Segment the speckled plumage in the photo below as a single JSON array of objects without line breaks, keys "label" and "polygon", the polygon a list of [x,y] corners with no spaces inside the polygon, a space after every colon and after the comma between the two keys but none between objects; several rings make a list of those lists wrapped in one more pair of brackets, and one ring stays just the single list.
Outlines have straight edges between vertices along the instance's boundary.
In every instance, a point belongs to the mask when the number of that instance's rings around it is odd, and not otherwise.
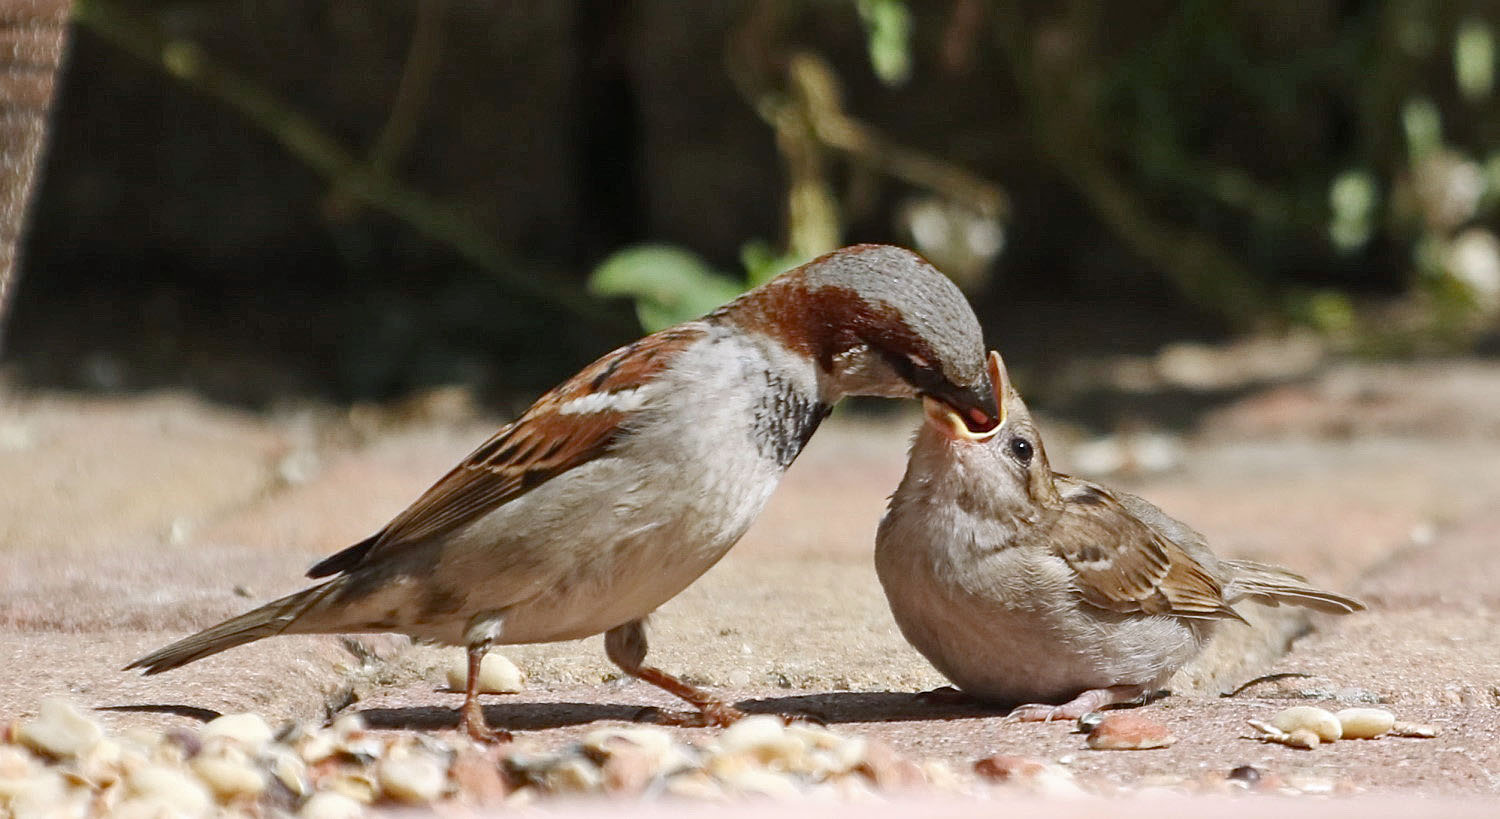
[{"label": "speckled plumage", "polygon": [[1201,535],[1139,497],[1051,471],[1039,434],[1021,398],[1010,385],[998,356],[992,353],[991,378],[1000,393],[1002,424],[987,433],[972,433],[944,408],[928,403],[927,420],[913,442],[909,466],[876,536],[876,567],[897,622],[906,638],[962,691],[983,699],[1025,705],[1015,713],[1022,718],[1068,716],[1156,689],[1200,650],[1221,621],[1241,619],[1231,606],[1242,599],[1299,605],[1337,614],[1364,608],[1358,601],[1309,586],[1303,578],[1274,566],[1215,558]]},{"label": "speckled plumage", "polygon": [[489,645],[567,640],[607,632],[606,651],[623,670],[686,698],[716,722],[733,719],[737,712],[658,670],[645,665],[644,618],[715,564],[747,529],[831,405],[846,395],[932,396],[982,426],[996,414],[978,324],[956,286],[910,251],[881,246],[857,246],[832,253],[778,277],[701,319],[658,332],[606,355],[554,389],[477,449],[379,532],[315,565],[309,575],[324,582],[172,644],[131,664],[152,674],[274,634],[393,631],[470,648],[470,686],[464,706],[464,724],[478,737],[486,734],[475,688],[478,662]]}]

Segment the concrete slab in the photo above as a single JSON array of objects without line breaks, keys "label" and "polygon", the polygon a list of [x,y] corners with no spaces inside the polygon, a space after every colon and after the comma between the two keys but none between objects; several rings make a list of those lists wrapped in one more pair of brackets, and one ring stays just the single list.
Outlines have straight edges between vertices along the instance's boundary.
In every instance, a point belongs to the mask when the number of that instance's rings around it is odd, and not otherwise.
[{"label": "concrete slab", "polygon": [[[1367,436],[1327,437],[1329,396],[1315,390],[1306,406],[1253,398],[1189,445],[1183,468],[1129,485],[1206,533],[1221,553],[1280,562],[1369,599],[1373,612],[1340,621],[1310,621],[1288,610],[1260,610],[1256,629],[1227,629],[1199,664],[1173,682],[1179,694],[1150,708],[1182,738],[1169,751],[1089,753],[1068,726],[1010,726],[985,709],[922,705],[911,694],[944,682],[898,635],[875,579],[869,546],[887,495],[899,480],[913,417],[831,422],[814,440],[752,532],[720,566],[659,612],[653,623],[651,661],[757,710],[802,712],[887,741],[907,755],[940,757],[960,766],[998,752],[1062,761],[1093,780],[1133,784],[1247,764],[1367,789],[1450,794],[1500,791],[1492,739],[1500,712],[1495,534],[1500,525],[1500,443],[1483,418],[1431,431],[1417,423],[1423,412],[1382,404],[1390,421]],[[354,710],[387,730],[451,727],[458,696],[440,690],[442,649],[409,646],[401,639],[279,638],[232,651],[169,674],[145,679],[115,670],[138,654],[302,585],[306,565],[381,525],[494,429],[492,419],[446,429],[426,423],[383,428],[374,439],[356,435],[337,413],[248,416],[172,395],[129,399],[11,398],[0,408],[0,545],[6,564],[0,583],[0,657],[25,672],[0,680],[0,716],[24,716],[42,696],[68,691],[85,705],[136,709],[103,712],[108,723],[166,725],[221,712],[257,709],[274,722]],[[491,719],[523,731],[522,742],[546,747],[570,741],[599,722],[633,719],[643,705],[678,706],[654,688],[619,679],[596,638],[575,643],[506,648],[531,676],[524,694],[491,698]],[[1310,698],[1320,702],[1382,700],[1404,718],[1443,726],[1440,739],[1340,743],[1309,754],[1247,740],[1244,721]],[[1265,670],[1310,674],[1253,687],[1233,700],[1216,695]],[[1459,409],[1460,391],[1434,392]]]}]

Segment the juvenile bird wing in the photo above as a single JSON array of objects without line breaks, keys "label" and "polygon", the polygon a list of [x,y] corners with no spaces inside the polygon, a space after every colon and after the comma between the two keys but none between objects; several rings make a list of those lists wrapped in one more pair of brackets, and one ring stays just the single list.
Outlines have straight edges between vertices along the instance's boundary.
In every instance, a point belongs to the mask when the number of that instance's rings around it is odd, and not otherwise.
[{"label": "juvenile bird wing", "polygon": [[1064,507],[1050,534],[1051,546],[1075,573],[1077,588],[1087,602],[1107,610],[1153,614],[1169,614],[1184,617],[1242,619],[1226,602],[1223,588],[1210,569],[1155,528],[1130,513],[1115,495],[1102,486],[1063,475],[1055,476]]},{"label": "juvenile bird wing", "polygon": [[543,396],[515,421],[499,430],[378,533],[319,562],[306,575],[316,578],[348,571],[371,561],[386,559],[407,547],[456,530],[553,478],[603,455],[621,436],[639,394],[681,351],[706,335],[704,325],[694,322],[662,330],[606,355]]}]

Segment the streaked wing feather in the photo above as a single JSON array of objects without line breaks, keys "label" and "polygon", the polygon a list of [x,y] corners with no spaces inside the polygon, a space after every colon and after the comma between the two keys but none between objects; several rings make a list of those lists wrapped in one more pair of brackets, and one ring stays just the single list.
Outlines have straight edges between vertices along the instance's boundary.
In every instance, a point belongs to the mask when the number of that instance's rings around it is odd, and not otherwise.
[{"label": "streaked wing feather", "polygon": [[1185,617],[1240,618],[1224,601],[1222,585],[1184,549],[1164,538],[1149,525],[1129,514],[1109,490],[1095,484],[1059,476],[1065,507],[1054,531],[1053,546],[1075,572],[1080,593],[1090,604],[1113,611],[1179,615]]},{"label": "streaked wing feather", "polygon": [[645,386],[683,350],[707,334],[704,324],[693,322],[664,330],[607,354],[543,396],[524,413],[482,444],[374,537],[315,566],[310,576],[322,576],[393,556],[407,546],[447,534],[479,518],[558,475],[604,455],[623,433],[627,414],[605,403],[583,412],[562,412],[572,402],[595,394],[614,394]]}]

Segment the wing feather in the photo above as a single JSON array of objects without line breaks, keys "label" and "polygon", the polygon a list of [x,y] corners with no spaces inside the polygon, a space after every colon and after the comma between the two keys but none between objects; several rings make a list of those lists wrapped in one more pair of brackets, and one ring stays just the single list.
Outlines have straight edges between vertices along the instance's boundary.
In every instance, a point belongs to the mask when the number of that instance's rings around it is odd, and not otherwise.
[{"label": "wing feather", "polygon": [[1225,600],[1222,584],[1185,550],[1130,513],[1110,491],[1098,485],[1065,476],[1056,476],[1065,507],[1053,530],[1052,546],[1074,572],[1079,592],[1091,604],[1107,610],[1192,617],[1241,619]]},{"label": "wing feather", "polygon": [[452,532],[557,476],[604,455],[623,434],[635,391],[646,387],[680,353],[709,332],[702,322],[692,322],[655,333],[607,354],[543,396],[524,413],[483,443],[377,534],[316,564],[307,576],[321,577],[347,571],[375,560],[386,560],[409,546]]}]

